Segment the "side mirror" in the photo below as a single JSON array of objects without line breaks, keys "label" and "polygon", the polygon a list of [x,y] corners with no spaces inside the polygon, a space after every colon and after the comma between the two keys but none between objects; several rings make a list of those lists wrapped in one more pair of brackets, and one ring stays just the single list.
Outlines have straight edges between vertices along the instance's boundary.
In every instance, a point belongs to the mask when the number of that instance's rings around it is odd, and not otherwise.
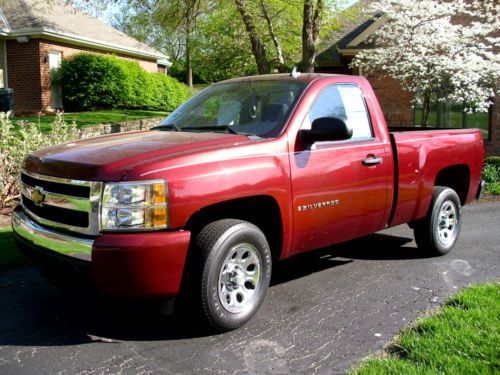
[{"label": "side mirror", "polygon": [[310,145],[316,142],[325,141],[338,141],[350,139],[352,136],[352,129],[348,127],[343,119],[332,117],[325,117],[314,120],[310,130],[300,130],[299,135],[302,141],[306,145]]}]

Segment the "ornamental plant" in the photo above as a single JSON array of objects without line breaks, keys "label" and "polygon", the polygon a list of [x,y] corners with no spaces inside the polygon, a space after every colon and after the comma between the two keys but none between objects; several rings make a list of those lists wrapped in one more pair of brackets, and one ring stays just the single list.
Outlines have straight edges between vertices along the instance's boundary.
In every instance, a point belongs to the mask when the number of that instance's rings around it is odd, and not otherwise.
[{"label": "ornamental plant", "polygon": [[486,192],[496,195],[500,195],[500,156],[492,156],[485,158],[485,161],[482,176],[483,179],[486,183]]},{"label": "ornamental plant", "polygon": [[146,72],[137,62],[128,61],[112,56],[108,56],[85,53],[80,53],[62,62],[61,68],[57,71],[57,80],[62,84],[62,95],[65,109],[72,111],[90,110],[116,108],[172,111],[188,99],[191,93],[188,87],[171,77],[161,73]]},{"label": "ornamental plant", "polygon": [[353,61],[352,66],[361,67],[364,72],[380,72],[401,82],[404,89],[414,94],[415,100],[423,106],[422,125],[427,125],[431,95],[435,94],[439,101],[462,103],[465,112],[486,112],[492,103],[492,98],[500,94],[500,57],[496,50],[500,44],[500,3],[496,0],[376,0],[367,7],[367,11],[381,18],[381,26],[373,35],[369,41],[374,47],[360,52]]},{"label": "ornamental plant", "polygon": [[49,134],[43,134],[40,128],[37,124],[24,121],[18,121],[15,127],[8,115],[0,112],[0,213],[9,209],[19,197],[18,180],[22,164],[25,157],[30,153],[38,149],[61,143],[78,137],[78,133],[75,122],[69,124],[65,121],[62,113],[58,113],[51,125],[52,129]]}]

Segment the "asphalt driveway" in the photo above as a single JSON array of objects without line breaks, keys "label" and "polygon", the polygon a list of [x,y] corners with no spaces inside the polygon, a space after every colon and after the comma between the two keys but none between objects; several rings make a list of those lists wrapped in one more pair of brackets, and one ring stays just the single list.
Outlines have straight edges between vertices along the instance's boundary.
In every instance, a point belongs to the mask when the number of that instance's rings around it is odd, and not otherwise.
[{"label": "asphalt driveway", "polygon": [[500,279],[500,203],[474,204],[465,208],[461,239],[453,251],[445,257],[429,258],[421,257],[414,243],[411,231],[404,225],[375,235],[286,261],[276,267],[271,287],[264,306],[252,322],[240,330],[211,337],[195,328],[190,322],[162,316],[152,306],[136,301],[132,303],[85,295],[62,293],[43,280],[34,269],[28,267],[0,275],[0,374],[141,374],[158,373],[209,374],[328,374],[343,373],[358,360],[371,353],[375,353],[404,326],[424,310],[439,305],[445,298],[468,284]]}]

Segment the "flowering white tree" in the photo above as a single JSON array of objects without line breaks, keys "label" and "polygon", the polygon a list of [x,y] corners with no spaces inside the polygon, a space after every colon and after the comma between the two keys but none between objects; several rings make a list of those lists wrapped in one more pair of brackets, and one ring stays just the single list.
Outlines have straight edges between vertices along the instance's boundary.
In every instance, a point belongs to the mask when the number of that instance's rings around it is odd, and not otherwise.
[{"label": "flowering white tree", "polygon": [[423,105],[422,125],[427,125],[431,95],[435,94],[439,101],[463,103],[464,112],[486,112],[492,103],[492,98],[500,93],[500,57],[498,53],[500,46],[500,6],[498,0],[483,0],[477,1],[457,0],[377,0],[370,5],[368,10],[374,13],[383,14],[384,22],[371,38],[374,48],[361,51],[353,61],[352,66],[362,67],[363,71],[378,71],[401,82],[404,89],[413,93],[416,101]]}]

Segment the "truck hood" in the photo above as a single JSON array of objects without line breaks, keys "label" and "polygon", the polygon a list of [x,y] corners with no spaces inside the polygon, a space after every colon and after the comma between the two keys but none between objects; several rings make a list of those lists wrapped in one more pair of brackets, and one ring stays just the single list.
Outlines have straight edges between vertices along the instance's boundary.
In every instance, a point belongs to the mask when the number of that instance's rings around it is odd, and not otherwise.
[{"label": "truck hood", "polygon": [[31,154],[25,161],[24,168],[32,172],[71,179],[103,181],[119,181],[126,171],[143,163],[160,158],[168,159],[200,152],[214,150],[252,142],[247,136],[219,133],[207,133],[156,131],[143,131],[137,132],[110,135],[91,139],[70,142],[42,149]]}]

